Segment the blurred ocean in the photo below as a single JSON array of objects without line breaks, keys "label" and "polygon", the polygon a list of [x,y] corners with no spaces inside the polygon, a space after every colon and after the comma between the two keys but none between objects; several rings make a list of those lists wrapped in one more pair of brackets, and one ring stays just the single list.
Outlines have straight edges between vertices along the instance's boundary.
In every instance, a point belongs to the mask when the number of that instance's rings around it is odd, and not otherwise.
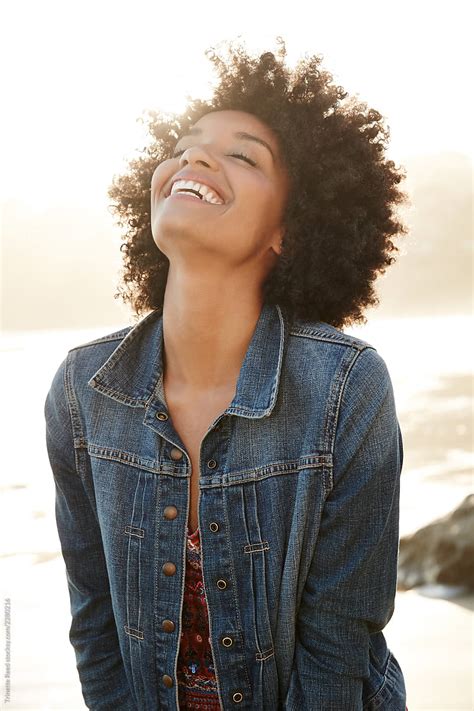
[{"label": "blurred ocean", "polygon": [[[12,636],[12,669],[10,709],[59,710],[85,709],[78,684],[73,651],[68,642],[69,614],[66,582],[54,517],[54,489],[45,447],[43,404],[54,373],[70,348],[123,327],[119,324],[97,329],[62,331],[7,332],[3,335],[0,348],[2,387],[1,430],[3,434],[0,519],[3,528],[0,575],[3,597],[11,600]],[[400,535],[404,535],[449,512],[473,491],[472,410],[473,388],[473,349],[474,319],[468,316],[374,319],[368,325],[346,330],[374,345],[386,362],[391,375],[404,443],[404,462],[401,483]],[[459,691],[462,679],[452,686]],[[469,634],[464,643],[469,649]]]}]

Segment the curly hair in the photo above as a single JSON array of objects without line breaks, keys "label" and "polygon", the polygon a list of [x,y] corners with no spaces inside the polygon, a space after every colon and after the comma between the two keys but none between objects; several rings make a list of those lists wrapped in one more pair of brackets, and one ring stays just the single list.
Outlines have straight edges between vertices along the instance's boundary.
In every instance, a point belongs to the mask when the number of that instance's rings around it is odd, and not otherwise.
[{"label": "curly hair", "polygon": [[131,303],[137,315],[152,310],[162,310],[169,265],[169,261],[153,241],[150,220],[150,183],[156,165],[171,156],[179,135],[207,112],[231,109],[252,113],[274,131],[290,180],[289,194],[283,219],[284,235],[281,254],[263,284],[264,302],[279,304],[289,319],[299,318],[326,322],[338,328],[366,321],[364,309],[379,303],[373,283],[395,260],[394,253],[399,250],[391,240],[406,233],[407,229],[397,216],[397,207],[407,199],[398,186],[406,173],[384,155],[389,140],[389,129],[380,113],[348,95],[342,87],[334,84],[332,75],[321,68],[322,56],[316,55],[300,59],[292,70],[285,66],[286,50],[283,39],[277,37],[278,51],[252,56],[240,45],[226,43],[227,56],[218,53],[214,47],[205,52],[219,75],[210,100],[189,99],[186,110],[179,115],[148,111],[146,120],[151,140],[139,157],[129,161],[127,175],[115,176],[109,192],[120,227],[127,228],[121,250],[124,254],[123,284],[115,295]]}]

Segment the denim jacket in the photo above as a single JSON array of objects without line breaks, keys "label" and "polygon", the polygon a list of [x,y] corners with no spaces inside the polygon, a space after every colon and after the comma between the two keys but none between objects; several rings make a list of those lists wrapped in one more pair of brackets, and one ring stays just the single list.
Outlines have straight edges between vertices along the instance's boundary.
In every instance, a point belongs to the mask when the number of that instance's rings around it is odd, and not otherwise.
[{"label": "denim jacket", "polygon": [[[199,518],[204,586],[209,614],[210,640],[222,710],[305,711],[406,710],[403,673],[382,632],[394,612],[399,538],[399,488],[403,451],[391,382],[384,360],[371,345],[322,322],[288,321],[278,306],[264,304],[243,362],[232,402],[210,425],[200,445]],[[56,373],[45,402],[47,445],[56,489],[56,520],[66,569],[72,617],[70,634],[85,702],[92,711],[149,711],[178,709],[177,661],[180,641],[190,489],[191,461],[168,413],[163,386],[163,317],[154,310],[137,324],[70,350]]]}]

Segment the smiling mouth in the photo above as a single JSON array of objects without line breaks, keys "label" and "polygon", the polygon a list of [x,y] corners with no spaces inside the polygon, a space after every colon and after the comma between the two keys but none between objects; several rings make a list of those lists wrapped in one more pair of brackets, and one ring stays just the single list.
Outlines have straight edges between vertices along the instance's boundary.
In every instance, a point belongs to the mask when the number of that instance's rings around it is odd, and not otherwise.
[{"label": "smiling mouth", "polygon": [[198,182],[194,180],[177,179],[172,184],[168,198],[174,195],[183,194],[190,196],[204,203],[213,204],[224,204],[224,201],[217,192],[206,184]]},{"label": "smiling mouth", "polygon": [[178,191],[180,192],[171,193],[166,199],[179,199],[179,200],[202,205],[206,205],[212,207],[216,207],[221,205],[225,203],[214,203],[204,200],[200,195],[193,191]]}]

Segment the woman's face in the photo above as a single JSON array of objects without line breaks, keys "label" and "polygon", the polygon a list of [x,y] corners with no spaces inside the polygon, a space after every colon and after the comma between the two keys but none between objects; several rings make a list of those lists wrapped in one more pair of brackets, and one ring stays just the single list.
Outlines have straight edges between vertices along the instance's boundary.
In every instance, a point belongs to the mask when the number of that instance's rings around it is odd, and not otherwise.
[{"label": "woman's face", "polygon": [[280,158],[277,139],[269,127],[251,114],[241,111],[228,110],[208,113],[199,119],[186,135],[182,135],[177,142],[173,157],[160,163],[153,174],[151,186],[151,223],[154,242],[171,260],[179,255],[189,259],[192,253],[197,260],[200,254],[205,255],[208,264],[213,256],[221,262],[234,266],[252,260],[271,267],[280,251],[280,243],[283,235],[281,222],[288,194],[288,177]]}]

